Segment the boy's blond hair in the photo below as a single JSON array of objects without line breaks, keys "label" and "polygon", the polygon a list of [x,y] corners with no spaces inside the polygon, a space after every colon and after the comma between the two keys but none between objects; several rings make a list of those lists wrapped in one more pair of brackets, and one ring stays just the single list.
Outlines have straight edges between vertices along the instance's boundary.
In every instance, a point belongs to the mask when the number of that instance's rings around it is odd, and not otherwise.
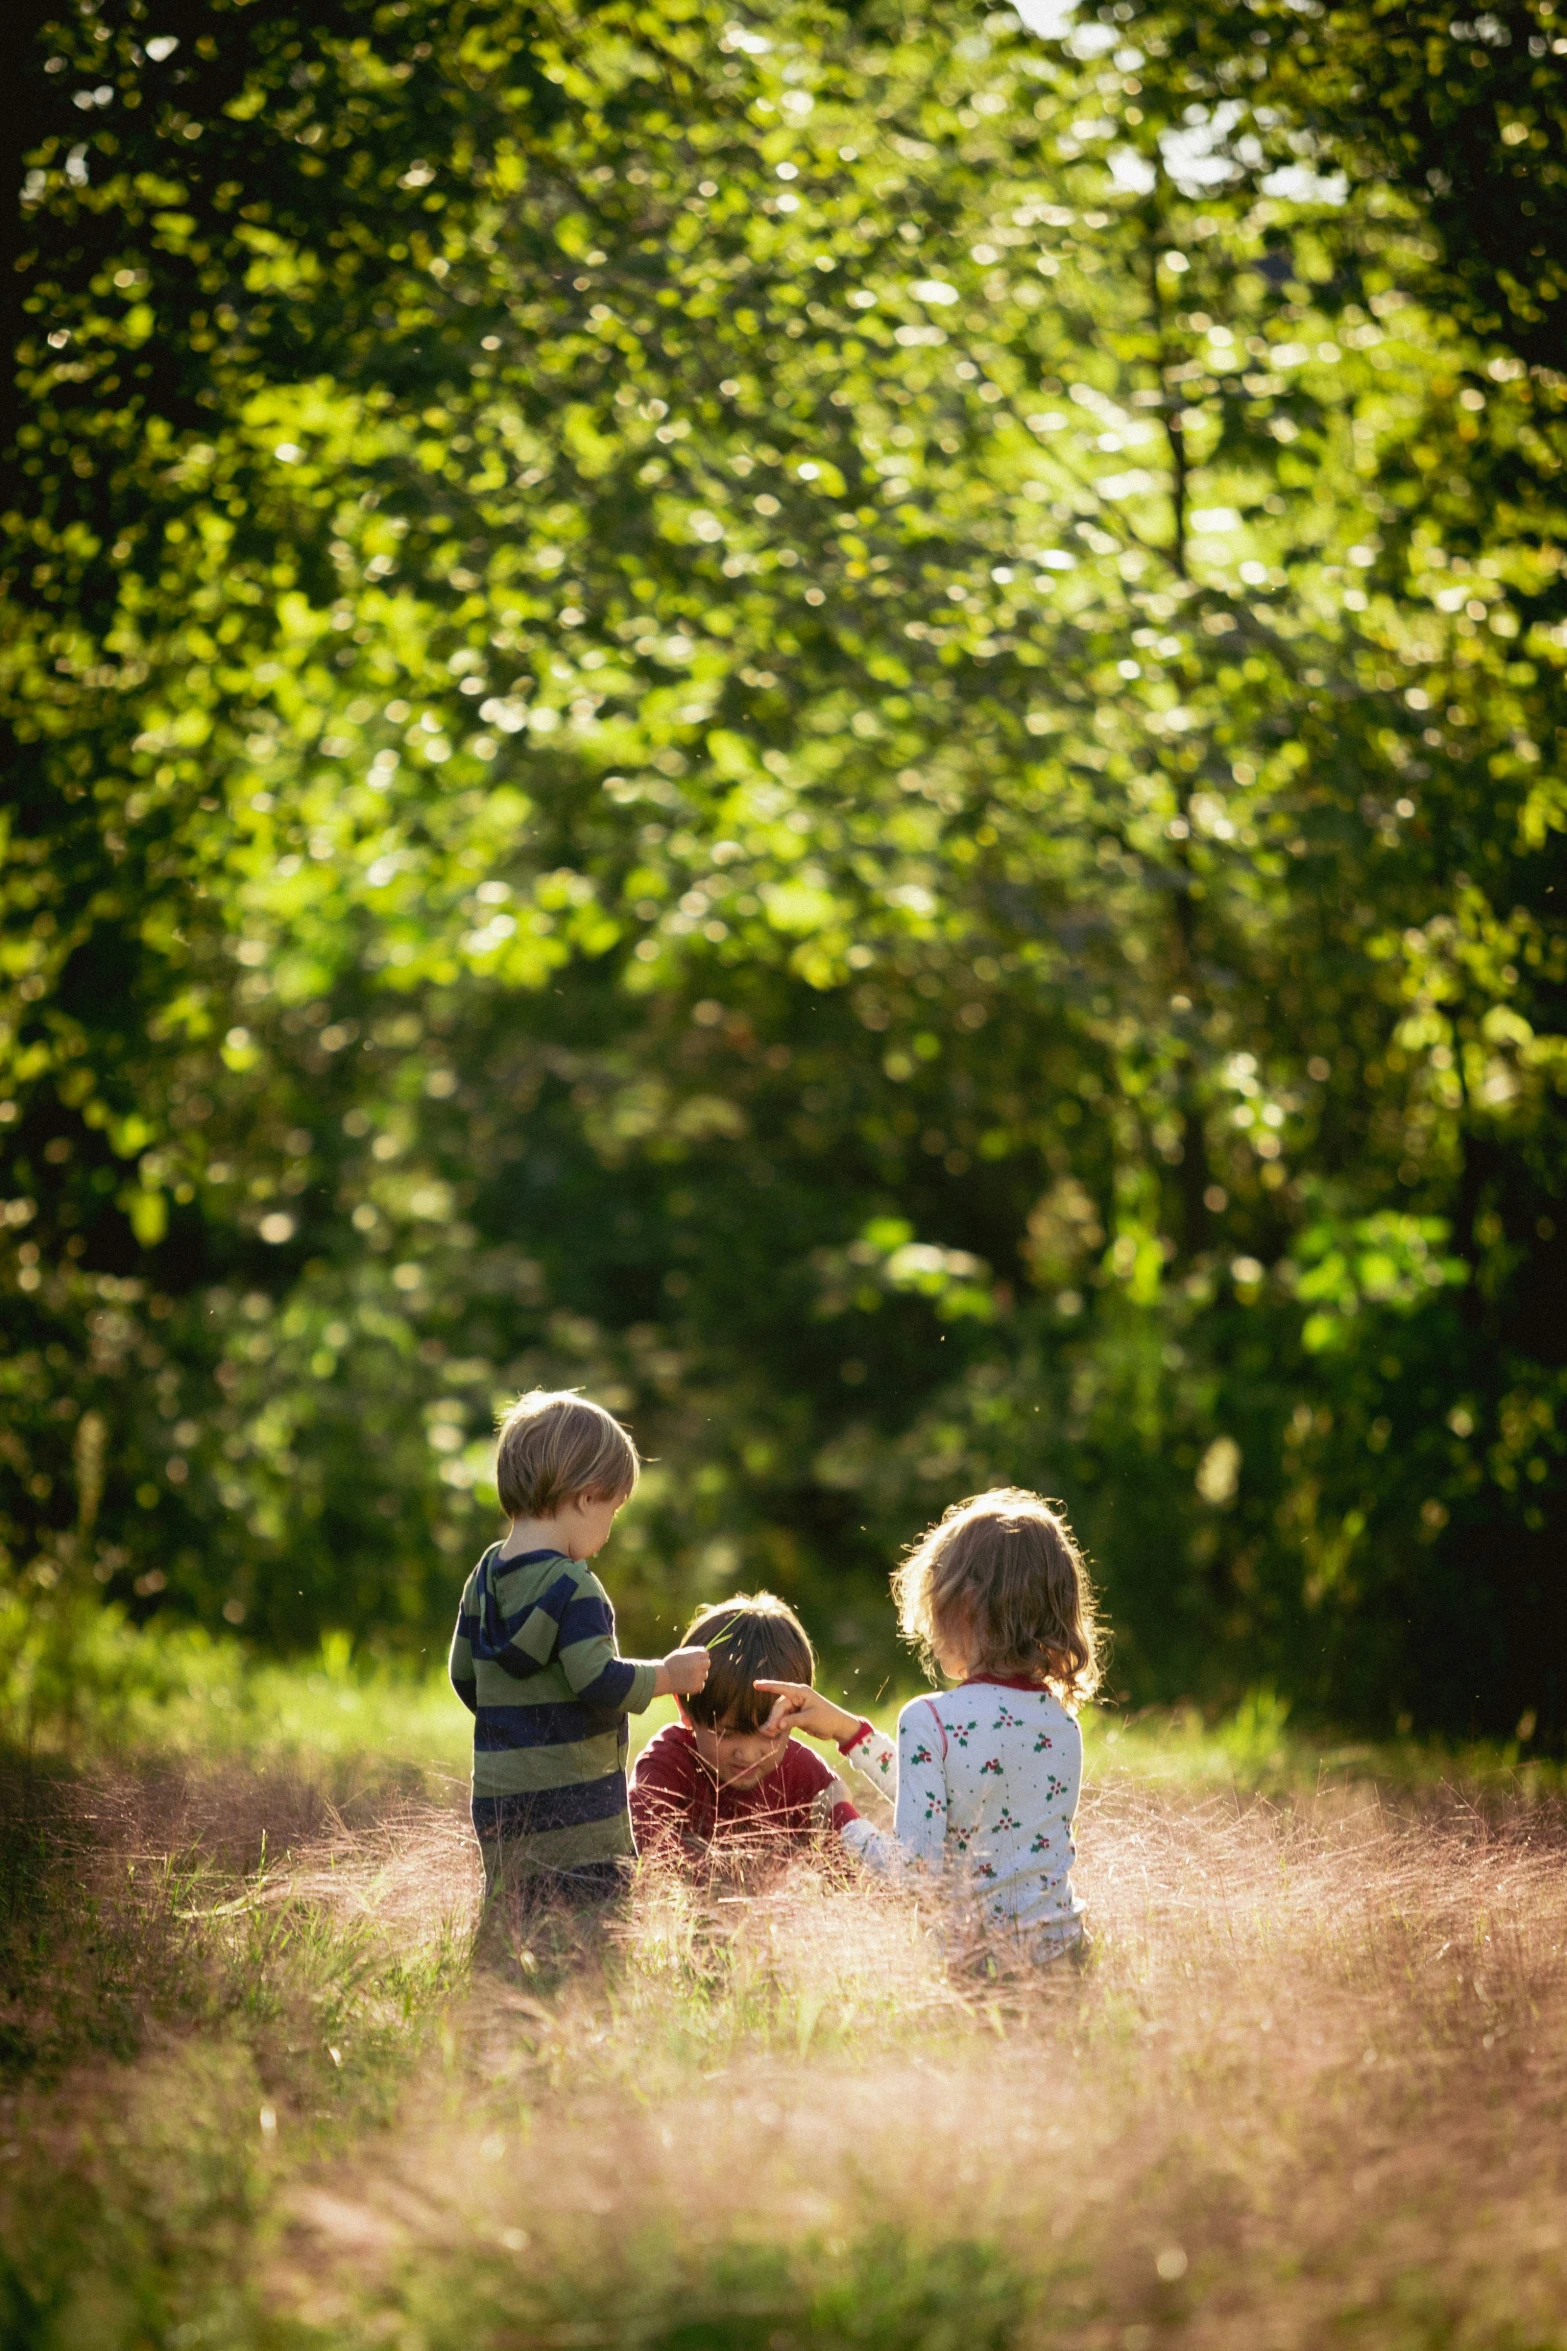
[{"label": "boy's blond hair", "polygon": [[509,1518],[548,1518],[576,1499],[625,1500],[637,1485],[641,1462],[633,1439],[607,1410],[574,1392],[534,1391],[522,1395],[500,1420],[495,1479],[501,1508]]},{"label": "boy's blond hair", "polygon": [[984,1673],[1037,1674],[1065,1700],[1073,1703],[1091,1696],[1099,1679],[1093,1596],[1086,1567],[1063,1513],[1029,1490],[994,1489],[953,1505],[913,1547],[891,1579],[902,1630],[933,1664],[938,1642],[963,1655],[969,1676]]}]

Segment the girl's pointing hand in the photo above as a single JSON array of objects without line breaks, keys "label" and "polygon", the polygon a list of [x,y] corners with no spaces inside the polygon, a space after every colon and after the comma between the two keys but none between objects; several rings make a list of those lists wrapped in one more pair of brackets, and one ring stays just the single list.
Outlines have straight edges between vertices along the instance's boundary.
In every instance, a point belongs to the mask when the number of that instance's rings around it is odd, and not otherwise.
[{"label": "girl's pointing hand", "polygon": [[847,1712],[807,1684],[758,1678],[752,1686],[759,1692],[775,1694],[773,1706],[764,1728],[770,1734],[798,1731],[817,1738],[841,1742],[853,1738],[860,1727],[860,1718]]}]

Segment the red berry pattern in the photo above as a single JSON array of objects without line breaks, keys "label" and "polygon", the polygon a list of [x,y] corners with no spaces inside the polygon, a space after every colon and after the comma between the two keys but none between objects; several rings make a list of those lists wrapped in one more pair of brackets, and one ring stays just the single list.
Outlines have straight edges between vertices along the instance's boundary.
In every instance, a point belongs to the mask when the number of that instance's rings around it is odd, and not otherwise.
[{"label": "red berry pattern", "polygon": [[982,1907],[987,1916],[1025,1926],[1072,1921],[1079,1909],[1069,1876],[1075,1853],[1072,1828],[1081,1776],[1081,1737],[1078,1725],[1049,1690],[993,1689],[993,1705],[972,1706],[980,1684],[911,1703],[900,1720],[898,1746],[876,1733],[852,1759],[872,1777],[896,1788],[895,1830],[891,1838],[860,1823],[849,1824],[854,1846],[872,1866],[899,1867],[911,1861],[984,1889]]}]

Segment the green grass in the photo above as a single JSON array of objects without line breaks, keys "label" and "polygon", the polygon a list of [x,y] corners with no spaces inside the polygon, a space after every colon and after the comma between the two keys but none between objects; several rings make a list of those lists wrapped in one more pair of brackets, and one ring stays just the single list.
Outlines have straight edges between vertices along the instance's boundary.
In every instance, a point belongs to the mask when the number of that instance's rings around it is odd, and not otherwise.
[{"label": "green grass", "polygon": [[253,1768],[299,1766],[333,1774],[366,1758],[379,1778],[400,1770],[416,1781],[465,1779],[471,1755],[471,1726],[452,1696],[442,1660],[421,1674],[358,1654],[346,1632],[327,1635],[316,1658],[281,1663],[254,1657],[236,1640],[214,1639],[199,1628],[176,1625],[135,1630],[117,1610],[94,1607],[70,1628],[68,1664],[60,1658],[51,1627],[0,1614],[0,1656],[10,1659],[0,1676],[0,1722],[16,1745],[44,1750],[242,1758]]},{"label": "green grass", "polygon": [[1507,1753],[1321,1749],[1263,1697],[1218,1725],[1191,1716],[1090,1720],[1080,1873],[1097,1940],[1088,1972],[1040,1980],[954,1969],[931,1911],[806,1869],[746,1900],[650,1884],[618,1940],[586,1951],[547,1936],[473,1964],[474,1863],[462,1811],[467,1722],[438,1684],[355,1667],[344,1643],[285,1668],[184,1636],[147,1641],[110,1628],[69,1735],[34,1716],[0,1768],[0,2351],[373,2351],[528,2351],[604,2344],[660,2351],[1157,2351],[1168,2345],[1363,2343],[1380,2351],[1567,2351],[1567,2261],[1554,2150],[1567,2098],[1567,1899],[1558,1783]]},{"label": "green grass", "polygon": [[[441,1657],[421,1672],[356,1651],[347,1632],[328,1634],[315,1657],[282,1662],[253,1657],[238,1643],[182,1626],[135,1631],[115,1612],[94,1607],[73,1647],[71,1675],[35,1714],[27,1702],[40,1679],[37,1634],[0,1613],[0,1655],[11,1657],[0,1686],[0,1727],[17,1745],[171,1756],[243,1759],[250,1768],[303,1768],[334,1782],[362,1766],[378,1785],[398,1774],[433,1793],[467,1783],[472,1725],[453,1699]],[[1288,1704],[1264,1686],[1218,1718],[1191,1706],[1135,1712],[1089,1707],[1083,1717],[1088,1757],[1119,1776],[1196,1790],[1234,1788],[1300,1795],[1339,1780],[1410,1790],[1460,1785],[1480,1791],[1543,1797],[1567,1787],[1567,1766],[1531,1756],[1519,1743],[1349,1739],[1291,1721]],[[633,1754],[677,1713],[673,1700],[661,1700],[630,1723]],[[874,1720],[891,1729],[902,1701],[924,1685],[912,1681],[869,1708]]]},{"label": "green grass", "polygon": [[1478,1794],[1546,1797],[1567,1788],[1567,1768],[1554,1759],[1533,1757],[1518,1741],[1447,1743],[1403,1737],[1381,1740],[1357,1739],[1291,1722],[1288,1703],[1266,1686],[1252,1692],[1230,1713],[1213,1717],[1194,1707],[1155,1709],[1128,1715],[1090,1707],[1083,1717],[1088,1758],[1104,1767],[1161,1785],[1213,1790],[1227,1788],[1304,1796],[1324,1787],[1362,1783],[1399,1792],[1463,1787]]}]

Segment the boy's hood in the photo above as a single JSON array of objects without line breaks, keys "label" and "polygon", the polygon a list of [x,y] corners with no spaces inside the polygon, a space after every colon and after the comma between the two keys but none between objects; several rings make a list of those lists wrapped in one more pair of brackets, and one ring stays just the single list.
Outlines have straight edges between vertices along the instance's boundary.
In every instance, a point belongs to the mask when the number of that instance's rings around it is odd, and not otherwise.
[{"label": "boy's hood", "polygon": [[[470,1645],[474,1659],[497,1663],[503,1650],[509,1649],[528,1617],[533,1614],[544,1592],[522,1610],[510,1627],[501,1607],[497,1587],[501,1573],[547,1560],[558,1560],[563,1568],[572,1565],[562,1554],[545,1551],[518,1554],[503,1560],[499,1544],[482,1557],[474,1576]],[[558,1639],[558,1622],[553,1629]]]}]

